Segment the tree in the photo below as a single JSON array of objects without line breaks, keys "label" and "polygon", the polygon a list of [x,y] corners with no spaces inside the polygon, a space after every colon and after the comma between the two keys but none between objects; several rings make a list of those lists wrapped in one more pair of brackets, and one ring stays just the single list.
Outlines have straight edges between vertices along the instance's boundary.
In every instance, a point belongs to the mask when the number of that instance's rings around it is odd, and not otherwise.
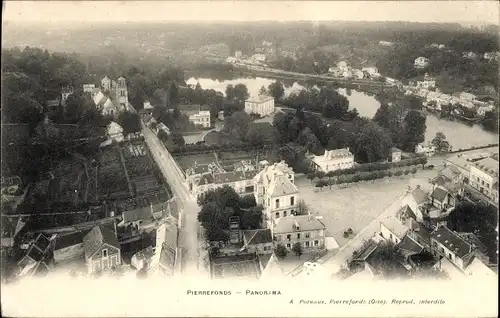
[{"label": "tree", "polygon": [[416,145],[424,141],[425,140],[426,122],[426,116],[422,112],[415,110],[410,110],[406,116],[404,121],[403,140],[402,149],[406,151],[412,151]]},{"label": "tree", "polygon": [[308,178],[311,182],[312,183],[314,179],[316,176],[317,175],[313,172],[308,172],[307,175],[307,180]]},{"label": "tree", "polygon": [[373,123],[368,123],[362,128],[360,133],[356,139],[354,153],[357,162],[361,163],[382,161],[387,159],[389,155],[389,150],[392,143],[389,135],[379,126]]},{"label": "tree", "polygon": [[275,98],[276,100],[280,100],[284,95],[284,88],[281,82],[277,81],[272,83],[268,86],[268,90],[271,96]]},{"label": "tree", "polygon": [[233,91],[234,98],[240,101],[242,101],[246,100],[249,96],[248,89],[245,84],[239,83],[234,86]]},{"label": "tree", "polygon": [[157,135],[160,140],[163,141],[167,141],[169,137],[169,135],[163,130],[159,130]]},{"label": "tree", "polygon": [[225,118],[224,122],[224,126],[222,132],[229,135],[234,136],[241,140],[244,140],[248,131],[250,123],[252,120],[251,116],[244,112],[240,111],[236,112],[230,116]]},{"label": "tree", "polygon": [[499,118],[497,109],[494,109],[494,110],[486,112],[484,116],[481,120],[481,124],[484,128],[485,130],[490,131],[496,133],[498,133],[498,118]]},{"label": "tree", "polygon": [[227,99],[229,100],[233,100],[235,99],[234,86],[231,84],[230,84],[226,86],[225,94]]},{"label": "tree", "polygon": [[406,269],[400,264],[404,261],[404,257],[399,247],[391,242],[386,241],[380,244],[377,248],[370,256],[371,264],[380,274],[386,278],[393,278],[406,272]]},{"label": "tree", "polygon": [[218,241],[225,240],[229,237],[226,232],[229,228],[229,217],[233,215],[233,211],[230,207],[224,208],[220,208],[217,203],[213,202],[209,202],[203,206],[201,210],[198,215],[198,219],[202,225],[206,232],[207,239],[210,241]]},{"label": "tree", "polygon": [[292,250],[295,254],[297,256],[298,256],[300,260],[300,258],[303,254],[303,252],[301,244],[298,242],[293,245]]},{"label": "tree", "polygon": [[242,209],[246,209],[248,208],[255,207],[257,204],[255,198],[256,197],[252,194],[248,194],[250,195],[241,196],[240,199],[239,204]]},{"label": "tree", "polygon": [[487,247],[488,255],[491,259],[496,259],[497,244],[496,241],[497,234],[496,229],[498,222],[498,216],[495,207],[481,203],[471,203],[467,201],[459,202],[459,203],[449,215],[447,220],[447,224],[450,229],[459,232],[469,232],[475,234],[482,243]]},{"label": "tree", "polygon": [[266,88],[264,87],[266,86],[262,86],[259,91],[259,95],[268,95],[268,92]]},{"label": "tree", "polygon": [[446,137],[443,132],[437,132],[434,138],[431,142],[431,144],[435,146],[437,151],[440,152],[445,152],[449,151],[450,147],[450,145],[448,141],[446,141]]},{"label": "tree", "polygon": [[389,128],[390,111],[389,106],[388,104],[384,103],[383,102],[375,114],[373,118],[373,121],[383,128]]},{"label": "tree", "polygon": [[288,251],[284,245],[282,244],[278,244],[275,249],[274,252],[276,256],[280,259],[284,259],[288,255]]},{"label": "tree", "polygon": [[138,115],[139,114],[126,111],[119,114],[118,119],[118,123],[123,129],[123,135],[125,136],[131,133],[135,133],[141,131],[140,120]]},{"label": "tree", "polygon": [[177,146],[181,147],[185,145],[185,142],[184,137],[180,134],[176,132],[172,132],[171,136],[172,140]]},{"label": "tree", "polygon": [[298,206],[296,211],[296,215],[307,215],[309,212],[309,208],[303,199],[301,199],[300,201],[299,199]]}]

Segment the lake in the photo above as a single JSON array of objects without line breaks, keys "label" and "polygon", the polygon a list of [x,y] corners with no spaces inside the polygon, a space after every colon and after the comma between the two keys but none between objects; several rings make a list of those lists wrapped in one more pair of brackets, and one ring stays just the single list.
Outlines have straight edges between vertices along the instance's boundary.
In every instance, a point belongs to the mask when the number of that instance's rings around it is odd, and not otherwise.
[{"label": "lake", "polygon": [[[440,119],[434,115],[429,114],[426,121],[427,127],[425,138],[425,142],[431,141],[439,131],[443,132],[454,149],[464,149],[476,146],[498,143],[498,135],[484,130],[479,125],[469,125],[459,122]],[[203,89],[213,89],[219,92],[225,93],[225,90],[228,85],[245,84],[251,96],[257,96],[262,85],[266,87],[277,80],[260,77],[243,77],[216,79],[209,77],[198,77],[192,76],[185,82],[189,85],[195,85],[199,82]],[[350,109],[356,108],[361,116],[372,118],[381,104],[373,97],[362,92],[352,90],[349,96],[344,89],[339,89],[340,93],[347,97],[349,101]],[[289,96],[293,92],[298,92],[306,87],[297,82],[289,81],[284,81],[285,96]]]}]

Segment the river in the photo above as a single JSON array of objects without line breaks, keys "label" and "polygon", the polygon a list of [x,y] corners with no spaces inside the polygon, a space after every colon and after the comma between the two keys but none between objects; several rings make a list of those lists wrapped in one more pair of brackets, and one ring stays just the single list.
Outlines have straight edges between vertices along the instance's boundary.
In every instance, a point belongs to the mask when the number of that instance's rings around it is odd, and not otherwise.
[{"label": "river", "polygon": [[[498,135],[484,130],[479,125],[470,125],[460,122],[441,119],[432,114],[428,114],[426,122],[427,126],[425,137],[425,142],[429,142],[434,138],[436,133],[440,131],[444,133],[447,139],[454,149],[464,149],[476,146],[498,143]],[[245,84],[251,96],[256,96],[262,86],[266,87],[277,80],[260,77],[230,77],[215,79],[207,76],[203,77],[198,77],[192,76],[185,82],[189,85],[195,85],[199,82],[203,89],[212,89],[224,93],[227,85]],[[352,90],[348,95],[344,89],[339,89],[339,92],[348,98],[349,102],[350,108],[356,108],[361,116],[372,118],[381,104],[373,97],[362,92]],[[285,81],[285,97],[293,92],[297,92],[306,88],[297,82],[289,81]]]}]

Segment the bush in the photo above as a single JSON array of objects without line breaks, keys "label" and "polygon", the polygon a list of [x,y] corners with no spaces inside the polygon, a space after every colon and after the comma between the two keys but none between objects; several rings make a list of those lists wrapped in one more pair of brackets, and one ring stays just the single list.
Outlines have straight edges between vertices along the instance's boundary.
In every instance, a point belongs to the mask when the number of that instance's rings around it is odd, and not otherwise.
[{"label": "bush", "polygon": [[410,172],[410,170],[405,170],[404,173],[404,175],[408,175]]},{"label": "bush", "polygon": [[403,173],[399,170],[395,172],[394,175],[397,176],[401,176],[402,174]]},{"label": "bush", "polygon": [[412,174],[416,174],[417,170],[417,168],[413,167],[415,168],[412,168],[411,172]]},{"label": "bush", "polygon": [[361,180],[361,176],[359,174],[355,174],[352,178],[351,181],[354,182],[359,182]]},{"label": "bush", "polygon": [[388,171],[387,175],[388,177],[392,177],[393,176],[393,172],[392,171]]}]

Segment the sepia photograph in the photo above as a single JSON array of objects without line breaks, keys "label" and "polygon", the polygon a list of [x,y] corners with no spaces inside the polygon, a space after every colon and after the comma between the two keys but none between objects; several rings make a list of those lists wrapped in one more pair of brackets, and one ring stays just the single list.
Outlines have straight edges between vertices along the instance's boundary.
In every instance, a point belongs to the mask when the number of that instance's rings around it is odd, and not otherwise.
[{"label": "sepia photograph", "polygon": [[498,295],[500,3],[494,1],[7,1],[2,3],[1,106],[1,315],[10,317],[498,317]]}]

